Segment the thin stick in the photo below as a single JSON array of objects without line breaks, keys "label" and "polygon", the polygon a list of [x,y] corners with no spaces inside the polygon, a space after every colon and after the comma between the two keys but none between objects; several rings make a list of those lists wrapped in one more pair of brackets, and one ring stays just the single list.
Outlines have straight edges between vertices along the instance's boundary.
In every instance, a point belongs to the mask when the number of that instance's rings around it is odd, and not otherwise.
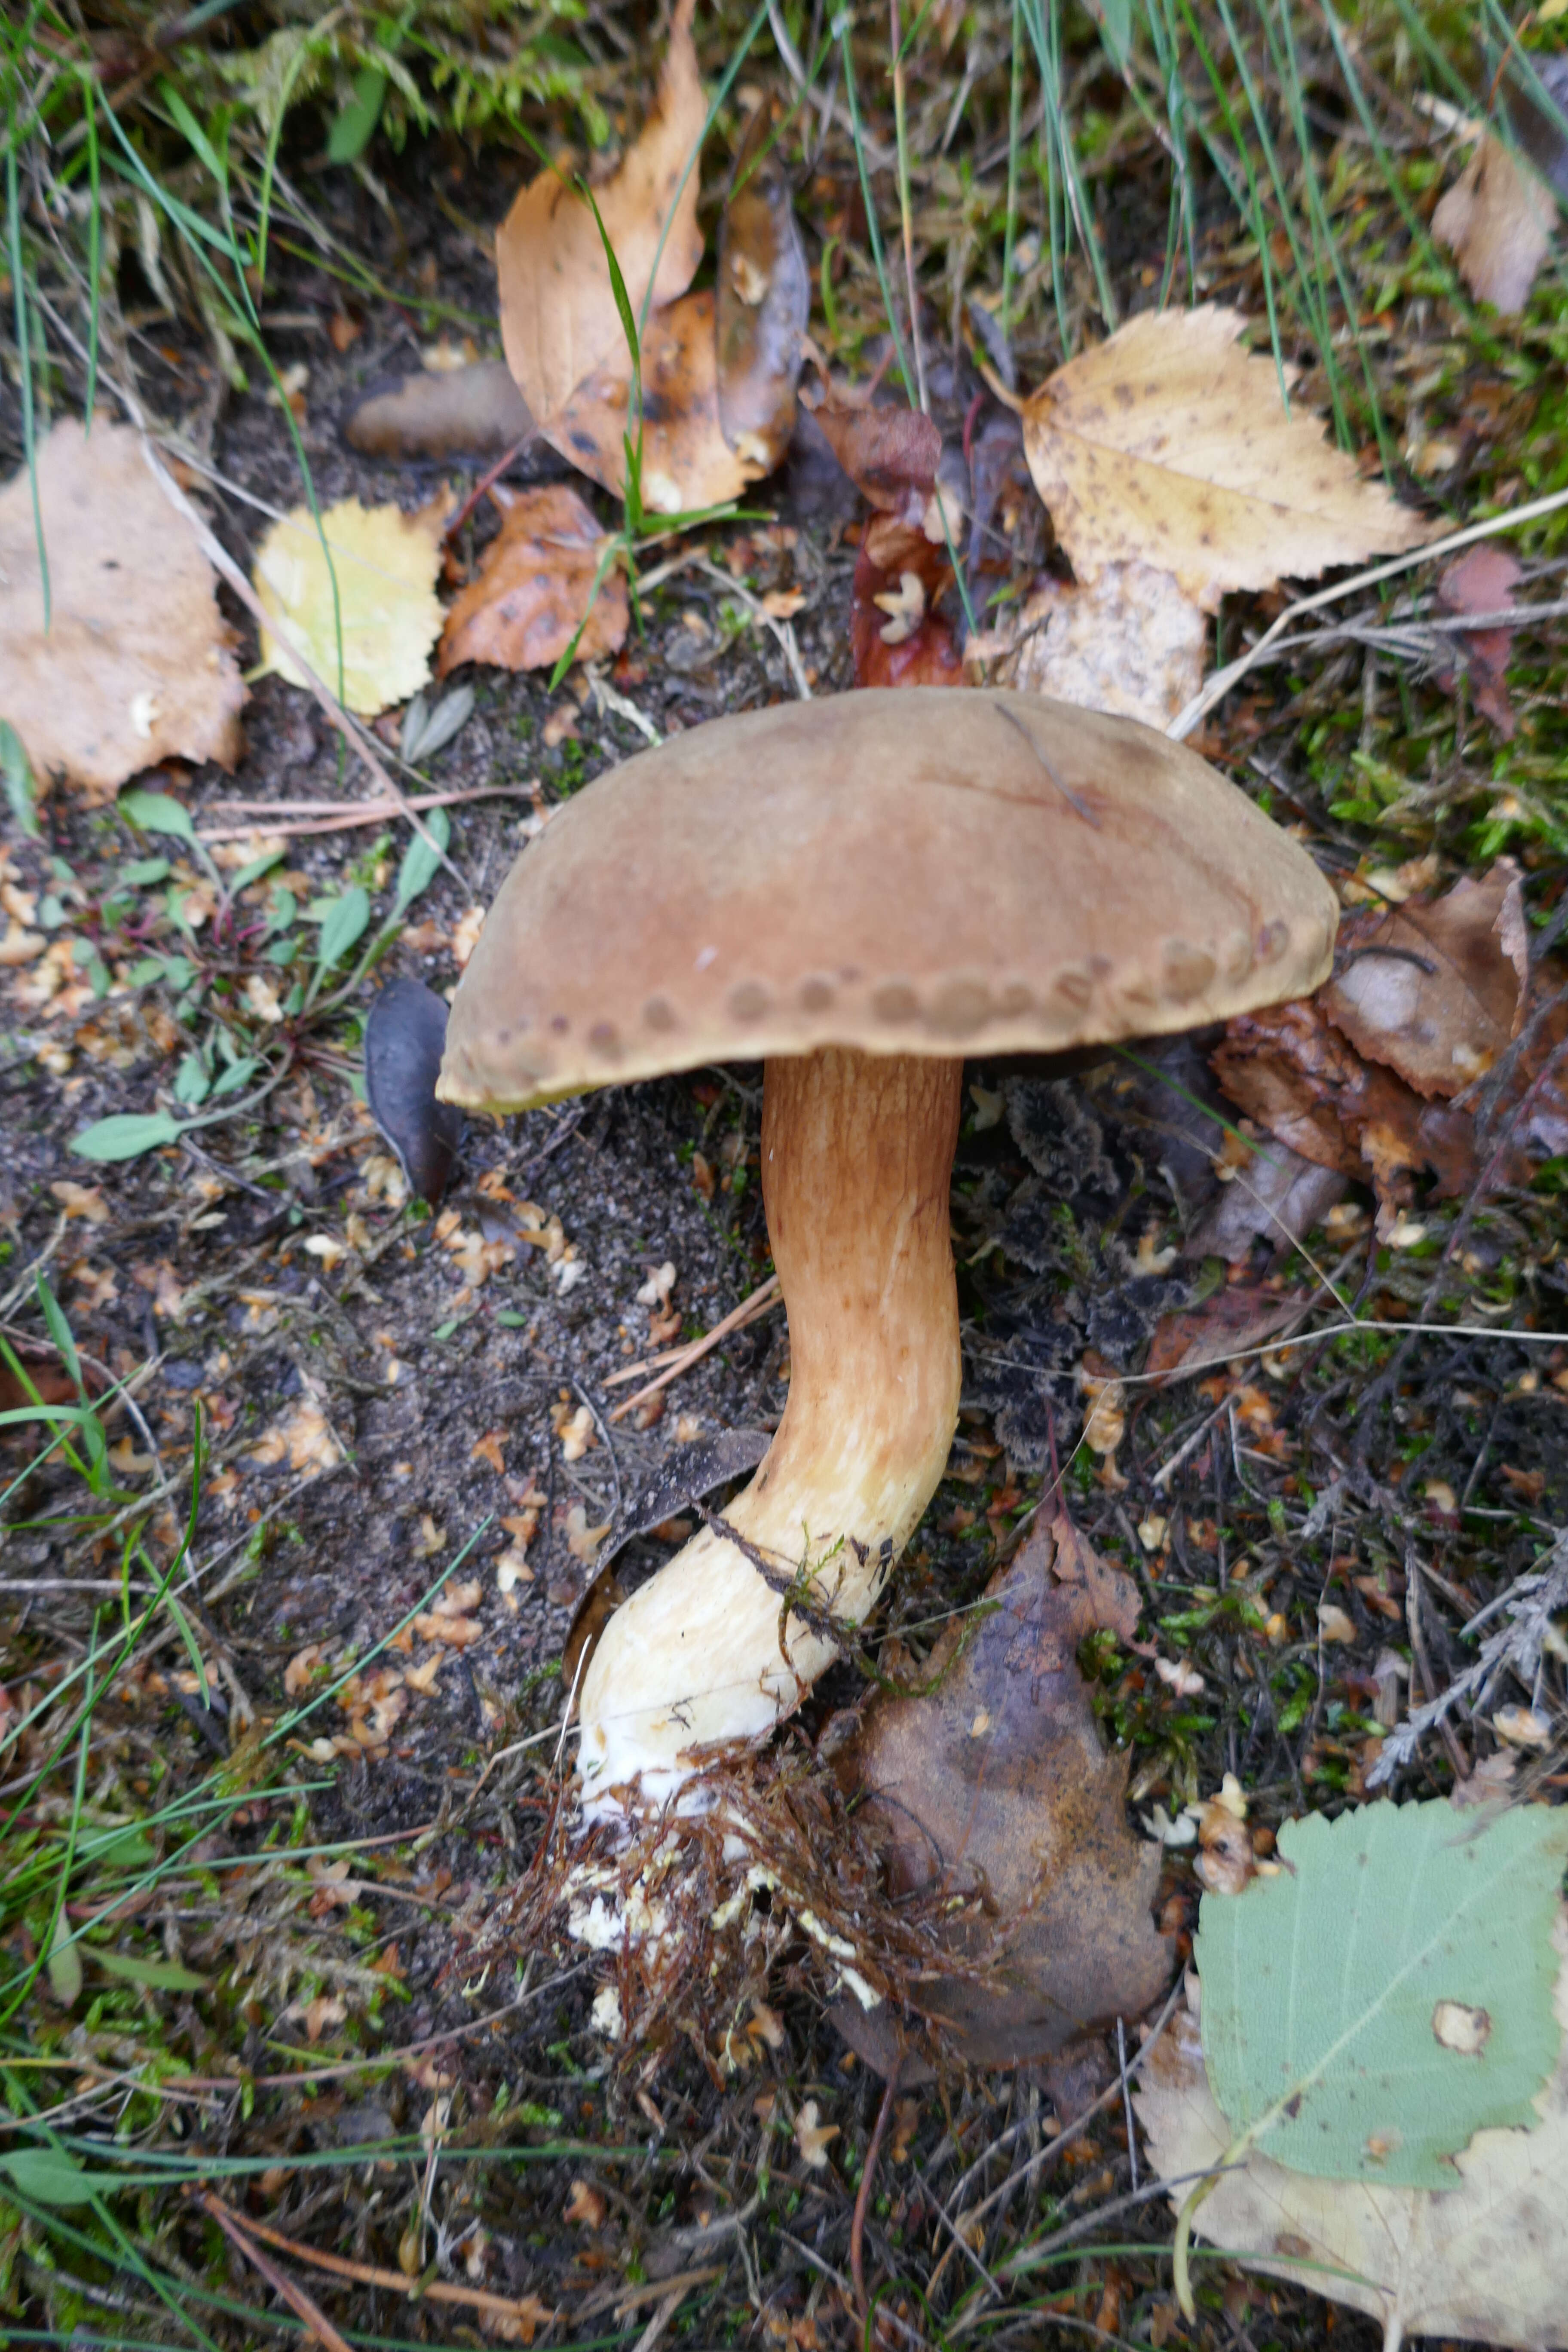
[{"label": "thin stick", "polygon": [[[233,2225],[233,2217],[210,2190],[200,2200],[261,2269],[265,2266],[256,2249],[245,2243],[247,2233],[331,2275],[358,2284],[399,2293],[407,2297],[451,2305],[538,2325],[538,2317],[514,2298],[437,2279],[426,2285],[398,2272],[318,2251],[247,2215],[243,2232]],[[349,2352],[342,2340],[313,2308],[300,2313],[310,2325],[325,2331],[324,2341]],[[273,2278],[280,2283],[282,2274],[272,2271]],[[279,2283],[279,2293],[289,2291]]]},{"label": "thin stick", "polygon": [[733,1330],[771,1308],[779,1296],[778,1278],[775,1274],[703,1337],[680,1351],[677,1359],[607,1415],[611,1423],[618,1422],[652,1395],[663,1390],[714,1348]]},{"label": "thin stick", "polygon": [[849,2244],[850,2269],[862,2323],[868,2325],[870,2315],[863,2267],[863,2242],[866,2216],[877,2165],[901,2074],[901,2061],[897,2061],[887,2081],[862,2170],[854,2208]]},{"label": "thin stick", "polygon": [[741,1319],[762,1315],[774,1303],[777,1277],[771,1277],[700,1341],[680,1342],[615,1371],[601,1384],[606,1388],[622,1386],[640,1374],[672,1365],[688,1357],[694,1347],[708,1345],[713,1339],[739,1327]]},{"label": "thin stick", "polygon": [[1135,2126],[1128,2066],[1124,2020],[1119,2015],[1116,2021],[1120,2076],[1123,2100],[1124,2120],[1127,2134],[1131,2187],[1135,2191],[1141,2186]]},{"label": "thin stick", "polygon": [[[530,783],[479,787],[405,796],[401,803],[367,801],[346,805],[324,801],[270,802],[229,801],[213,803],[214,809],[273,821],[271,829],[289,833],[313,834],[395,820],[406,813],[500,797],[533,797]],[[254,822],[197,831],[196,839],[205,844],[248,838],[268,826]]]},{"label": "thin stick", "polygon": [[1516,529],[1559,510],[1568,503],[1568,489],[1563,489],[1432,541],[1407,554],[1363,572],[1288,606],[1248,652],[1214,675],[1165,730],[1173,740],[1184,740],[1213,707],[1227,694],[1296,619],[1419,564],[1453,552],[1478,541]]},{"label": "thin stick", "polygon": [[[199,2201],[243,2255],[331,2352],[351,2352],[351,2347],[301,2286],[291,2280],[264,2255],[248,2233],[213,2191],[203,2191]],[[280,2242],[297,2254],[311,2259],[305,2249],[284,2238]],[[257,2224],[258,2233],[271,2240],[279,2236]],[[391,2284],[395,2274],[385,2273],[383,2283]]]}]

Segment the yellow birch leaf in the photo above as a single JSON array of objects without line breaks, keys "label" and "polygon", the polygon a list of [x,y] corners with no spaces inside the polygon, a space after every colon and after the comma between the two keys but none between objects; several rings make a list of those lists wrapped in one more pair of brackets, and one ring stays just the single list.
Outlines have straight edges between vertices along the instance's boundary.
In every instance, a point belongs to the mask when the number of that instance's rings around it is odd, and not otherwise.
[{"label": "yellow birch leaf", "polygon": [[1287,412],[1273,359],[1248,354],[1236,341],[1248,322],[1239,312],[1210,304],[1194,311],[1146,312],[1056,373],[1024,405],[1025,447],[1032,477],[1080,583],[1094,579],[1110,563],[1136,562],[1163,569],[1206,611],[1214,612],[1226,590],[1260,590],[1285,577],[1313,577],[1328,567],[1415,548],[1432,534],[1426,520],[1399,505],[1380,483],[1363,479],[1354,460],[1327,442],[1320,419],[1298,402]]},{"label": "yellow birch leaf", "polygon": [[[253,583],[272,626],[262,633],[262,658],[255,676],[274,671],[297,686],[306,683],[291,655],[298,652],[332,691],[339,692],[339,626],[342,633],[342,699],[350,710],[370,717],[407,699],[430,680],[430,656],[446,617],[435,591],[441,566],[440,535],[449,503],[443,495],[411,515],[392,505],[368,509],[353,498],[324,510],[319,529],[308,508],[300,507],[270,527],[257,551]],[[330,571],[321,541],[323,532],[332,558]]]}]

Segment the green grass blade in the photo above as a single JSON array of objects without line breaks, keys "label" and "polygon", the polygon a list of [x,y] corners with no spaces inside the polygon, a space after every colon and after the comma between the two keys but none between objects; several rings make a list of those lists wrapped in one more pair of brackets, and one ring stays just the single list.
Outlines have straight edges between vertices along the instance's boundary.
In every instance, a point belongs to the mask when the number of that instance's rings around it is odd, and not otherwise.
[{"label": "green grass blade", "polygon": [[38,488],[31,353],[31,338],[21,230],[21,213],[16,146],[8,144],[5,159],[9,259],[13,285],[14,312],[18,360],[23,447],[30,483],[35,529],[40,569],[44,632],[49,633],[52,616],[51,583]]}]

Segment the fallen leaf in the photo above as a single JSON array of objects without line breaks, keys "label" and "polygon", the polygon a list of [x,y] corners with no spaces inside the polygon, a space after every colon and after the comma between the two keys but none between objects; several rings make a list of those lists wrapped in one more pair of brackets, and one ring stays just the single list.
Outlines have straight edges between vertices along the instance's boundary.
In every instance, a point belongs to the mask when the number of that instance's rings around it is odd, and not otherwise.
[{"label": "fallen leaf", "polygon": [[557,2315],[555,2308],[547,2305],[533,2292],[511,2301],[505,2311],[488,2309],[481,2315],[480,2323],[485,2334],[503,2343],[520,2343],[531,2347],[539,2330],[552,2325]]},{"label": "fallen leaf", "polygon": [[107,1223],[110,1213],[100,1187],[82,1185],[71,1180],[58,1180],[49,1185],[49,1192],[61,1205],[68,1218],[82,1218],[94,1224]]},{"label": "fallen leaf", "polygon": [[[1445,2336],[1522,2347],[1568,2347],[1568,2236],[1555,2224],[1568,2193],[1568,2031],[1550,2079],[1532,2102],[1537,2118],[1528,2129],[1483,2129],[1447,2161],[1457,2179],[1452,2189],[1392,2188],[1369,2179],[1329,2179],[1289,2169],[1256,2147],[1218,2176],[1194,2219],[1194,2230],[1249,2268],[1313,2290],[1370,2315],[1384,2327],[1384,2352],[1396,2352],[1412,2336]],[[1194,2178],[1224,2165],[1237,2136],[1209,2086],[1197,2014],[1184,2006],[1146,2061],[1134,2100],[1152,2160],[1179,2209]],[[1568,2030],[1568,1964],[1558,1973],[1553,2007],[1558,2027]],[[1552,1945],[1560,1960],[1568,1961],[1568,1920],[1560,1915]]]},{"label": "fallen leaf", "polygon": [[699,177],[693,161],[705,127],[706,109],[691,31],[695,0],[680,0],[671,23],[667,56],[643,131],[612,178],[594,191],[598,217],[574,187],[553,171],[543,171],[520,193],[495,236],[502,337],[508,365],[532,415],[557,447],[560,421],[578,386],[606,363],[627,358],[623,331],[604,250],[605,240],[615,252],[634,317],[640,317],[651,288],[654,309],[669,303],[689,285],[703,255],[698,219]]},{"label": "fallen leaf", "polygon": [[1057,372],[1025,404],[1025,446],[1033,479],[1081,583],[1114,562],[1152,564],[1174,576],[1184,594],[1211,614],[1227,590],[1265,588],[1284,576],[1313,577],[1328,566],[1413,548],[1431,535],[1428,525],[1374,483],[1363,481],[1353,458],[1327,442],[1319,420],[1299,404],[1286,412],[1274,360],[1248,354],[1237,341],[1249,322],[1237,311],[1209,304],[1191,311],[1147,311]]},{"label": "fallen leaf", "polygon": [[[1510,608],[1512,590],[1521,577],[1521,566],[1512,553],[1488,541],[1474,548],[1439,573],[1436,594],[1438,604],[1454,615],[1498,613]],[[1512,740],[1516,721],[1505,682],[1513,633],[1506,625],[1465,632],[1461,639],[1471,697],[1477,709],[1489,720],[1505,740]],[[1455,673],[1450,666],[1439,666],[1434,675],[1445,691],[1451,689]]]},{"label": "fallen leaf", "polygon": [[1204,1676],[1182,1661],[1157,1657],[1154,1662],[1157,1677],[1169,1686],[1178,1697],[1196,1696],[1206,1687]]},{"label": "fallen leaf", "polygon": [[1556,211],[1552,198],[1523,159],[1489,132],[1484,133],[1462,175],[1437,205],[1430,224],[1435,240],[1453,252],[1464,279],[1475,296],[1508,316],[1522,310],[1549,246]]},{"label": "fallen leaf", "polygon": [[1409,899],[1397,908],[1353,909],[1340,923],[1333,977],[1319,992],[1318,1003],[1362,1055],[1389,1066],[1423,1097],[1453,1097],[1485,1071],[1519,1030],[1528,966],[1521,878],[1511,860],[1501,859],[1481,877],[1464,876],[1441,899]]},{"label": "fallen leaf", "polygon": [[406,1686],[421,1695],[429,1695],[434,1691],[444,1660],[440,1652],[436,1651],[418,1665],[405,1668],[404,1679]]},{"label": "fallen leaf", "polygon": [[795,391],[811,302],[810,277],[793,202],[793,190],[777,144],[769,144],[773,111],[765,102],[755,109],[742,142],[719,230],[715,331],[718,407],[721,428],[730,448],[759,475],[770,472],[784,459],[795,423]]},{"label": "fallen leaf", "polygon": [[453,957],[460,971],[465,968],[478,944],[485,919],[485,908],[475,904],[465,910],[454,928],[451,943]]},{"label": "fallen leaf", "polygon": [[57,774],[79,786],[89,801],[107,801],[124,779],[173,756],[234,768],[243,745],[238,716],[247,696],[216,596],[216,577],[186,520],[161,491],[134,430],[97,422],[89,434],[74,421],[62,421],[37,445],[36,465],[49,590],[49,623],[46,631],[32,486],[25,465],[0,493],[0,678],[4,679],[4,713],[19,735],[40,788]]},{"label": "fallen leaf", "polygon": [[579,1503],[573,1506],[568,1512],[564,1522],[568,1549],[574,1558],[584,1563],[592,1562],[614,1522],[607,1522],[595,1526],[589,1526],[585,1507]]},{"label": "fallen leaf", "polygon": [[1316,1614],[1321,1635],[1325,1643],[1339,1643],[1352,1644],[1359,1639],[1353,1619],[1338,1604],[1324,1601],[1318,1604]]},{"label": "fallen leaf", "polygon": [[816,2169],[826,2169],[829,2161],[827,2150],[833,2140],[840,2136],[840,2127],[835,2125],[825,2125],[820,2122],[818,2103],[813,2098],[803,2104],[796,2116],[795,2126],[795,2137],[801,2158],[807,2166]]},{"label": "fallen leaf", "polygon": [[316,1997],[300,2008],[296,2005],[293,2013],[303,2018],[309,2041],[313,2044],[319,2042],[323,2032],[344,2022],[348,2014],[346,2001],[340,1996],[321,1994]]},{"label": "fallen leaf", "polygon": [[550,484],[521,491],[505,509],[500,533],[480,556],[479,576],[462,590],[450,609],[441,640],[437,669],[442,677],[462,662],[478,661],[517,671],[551,666],[567,650],[581,627],[576,657],[586,662],[620,649],[629,623],[626,584],[621,570],[613,566],[593,592],[607,535],[582,499],[565,484]]},{"label": "fallen leaf", "polygon": [[[687,294],[651,315],[640,339],[643,388],[641,485],[644,505],[652,511],[672,515],[722,505],[758,478],[762,467],[741,457],[724,438],[720,418],[716,308],[711,289]],[[609,360],[580,383],[552,439],[573,464],[616,495],[623,494],[630,387],[629,357]]]},{"label": "fallen leaf", "polygon": [[279,1466],[286,1463],[289,1468],[312,1476],[337,1466],[346,1456],[321,1406],[308,1401],[265,1434],[250,1450],[250,1459],[263,1466]]},{"label": "fallen leaf", "polygon": [[[961,1915],[944,1919],[940,1934],[963,1970],[919,1988],[921,2007],[949,2028],[970,2063],[1022,2064],[1058,2048],[1091,2020],[1140,2013],[1158,1994],[1171,1962],[1151,1918],[1161,1852],[1133,1836],[1123,1807],[1127,1759],[1104,1753],[1075,1657],[1079,1643],[1098,1625],[1136,1623],[1137,1589],[1098,1559],[1063,1515],[1052,1529],[1042,1525],[986,1590],[990,1613],[941,1639],[925,1669],[939,1687],[923,1696],[877,1700],[846,1760],[887,1836],[889,1891],[903,1896],[940,1880],[953,1896],[968,1895]],[[1056,1561],[1073,1572],[1058,1581]]]},{"label": "fallen leaf", "polygon": [[1012,628],[985,639],[971,639],[964,659],[1001,659],[988,679],[1083,707],[1136,719],[1163,730],[1199,692],[1204,677],[1208,635],[1205,615],[1169,572],[1140,560],[1109,562],[1083,586],[1049,579],[1028,598]]},{"label": "fallen leaf", "polygon": [[607,2200],[603,2192],[579,2177],[572,2181],[568,2200],[563,2211],[562,2219],[565,2223],[595,2231],[603,2227],[608,2210]]},{"label": "fallen leaf", "polygon": [[1304,1301],[1247,1284],[1225,1285],[1195,1307],[1163,1317],[1152,1334],[1144,1368],[1145,1375],[1163,1374],[1173,1378],[1194,1376],[1202,1369],[1243,1354],[1277,1333],[1300,1312]]},{"label": "fallen leaf", "polygon": [[680,0],[671,23],[665,63],[647,122],[614,175],[593,192],[598,214],[554,171],[543,172],[521,192],[495,236],[502,336],[508,365],[543,437],[574,464],[618,495],[623,489],[632,364],[605,259],[605,242],[614,249],[638,332],[643,391],[643,499],[653,511],[671,512],[725,502],[766,467],[742,457],[726,442],[720,419],[715,305],[711,291],[685,295],[702,257],[695,161],[708,118],[691,32],[694,0]]},{"label": "fallen leaf", "polygon": [[498,1428],[486,1433],[470,1446],[470,1459],[483,1460],[499,1475],[504,1472],[504,1446],[506,1432]]},{"label": "fallen leaf", "polygon": [[308,1685],[321,1656],[321,1645],[313,1643],[307,1645],[290,1658],[285,1669],[283,1682],[285,1696],[296,1697]]},{"label": "fallen leaf", "polygon": [[297,686],[305,682],[289,652],[300,653],[331,690],[340,690],[340,622],[342,700],[354,712],[371,717],[411,697],[430,680],[430,656],[446,617],[435,592],[442,562],[441,534],[450,501],[443,492],[411,515],[393,504],[367,509],[354,498],[323,510],[320,530],[309,509],[301,506],[271,526],[258,546],[253,583],[272,626],[263,632],[259,674],[275,672]]}]

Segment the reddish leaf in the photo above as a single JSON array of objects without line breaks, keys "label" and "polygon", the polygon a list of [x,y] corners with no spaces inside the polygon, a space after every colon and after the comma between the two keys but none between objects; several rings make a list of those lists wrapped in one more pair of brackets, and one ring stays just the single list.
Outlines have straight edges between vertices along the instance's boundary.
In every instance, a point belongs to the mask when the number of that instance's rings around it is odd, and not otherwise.
[{"label": "reddish leaf", "polygon": [[[1521,577],[1521,566],[1510,553],[1492,543],[1482,543],[1445,569],[1438,580],[1437,599],[1443,609],[1455,615],[1492,613],[1510,608],[1512,589]],[[1487,717],[1505,740],[1513,739],[1515,721],[1506,683],[1506,672],[1513,632],[1505,626],[1463,633],[1462,642],[1472,698],[1478,710]],[[1452,688],[1455,672],[1450,664],[1436,671],[1437,682],[1447,691]]]}]

